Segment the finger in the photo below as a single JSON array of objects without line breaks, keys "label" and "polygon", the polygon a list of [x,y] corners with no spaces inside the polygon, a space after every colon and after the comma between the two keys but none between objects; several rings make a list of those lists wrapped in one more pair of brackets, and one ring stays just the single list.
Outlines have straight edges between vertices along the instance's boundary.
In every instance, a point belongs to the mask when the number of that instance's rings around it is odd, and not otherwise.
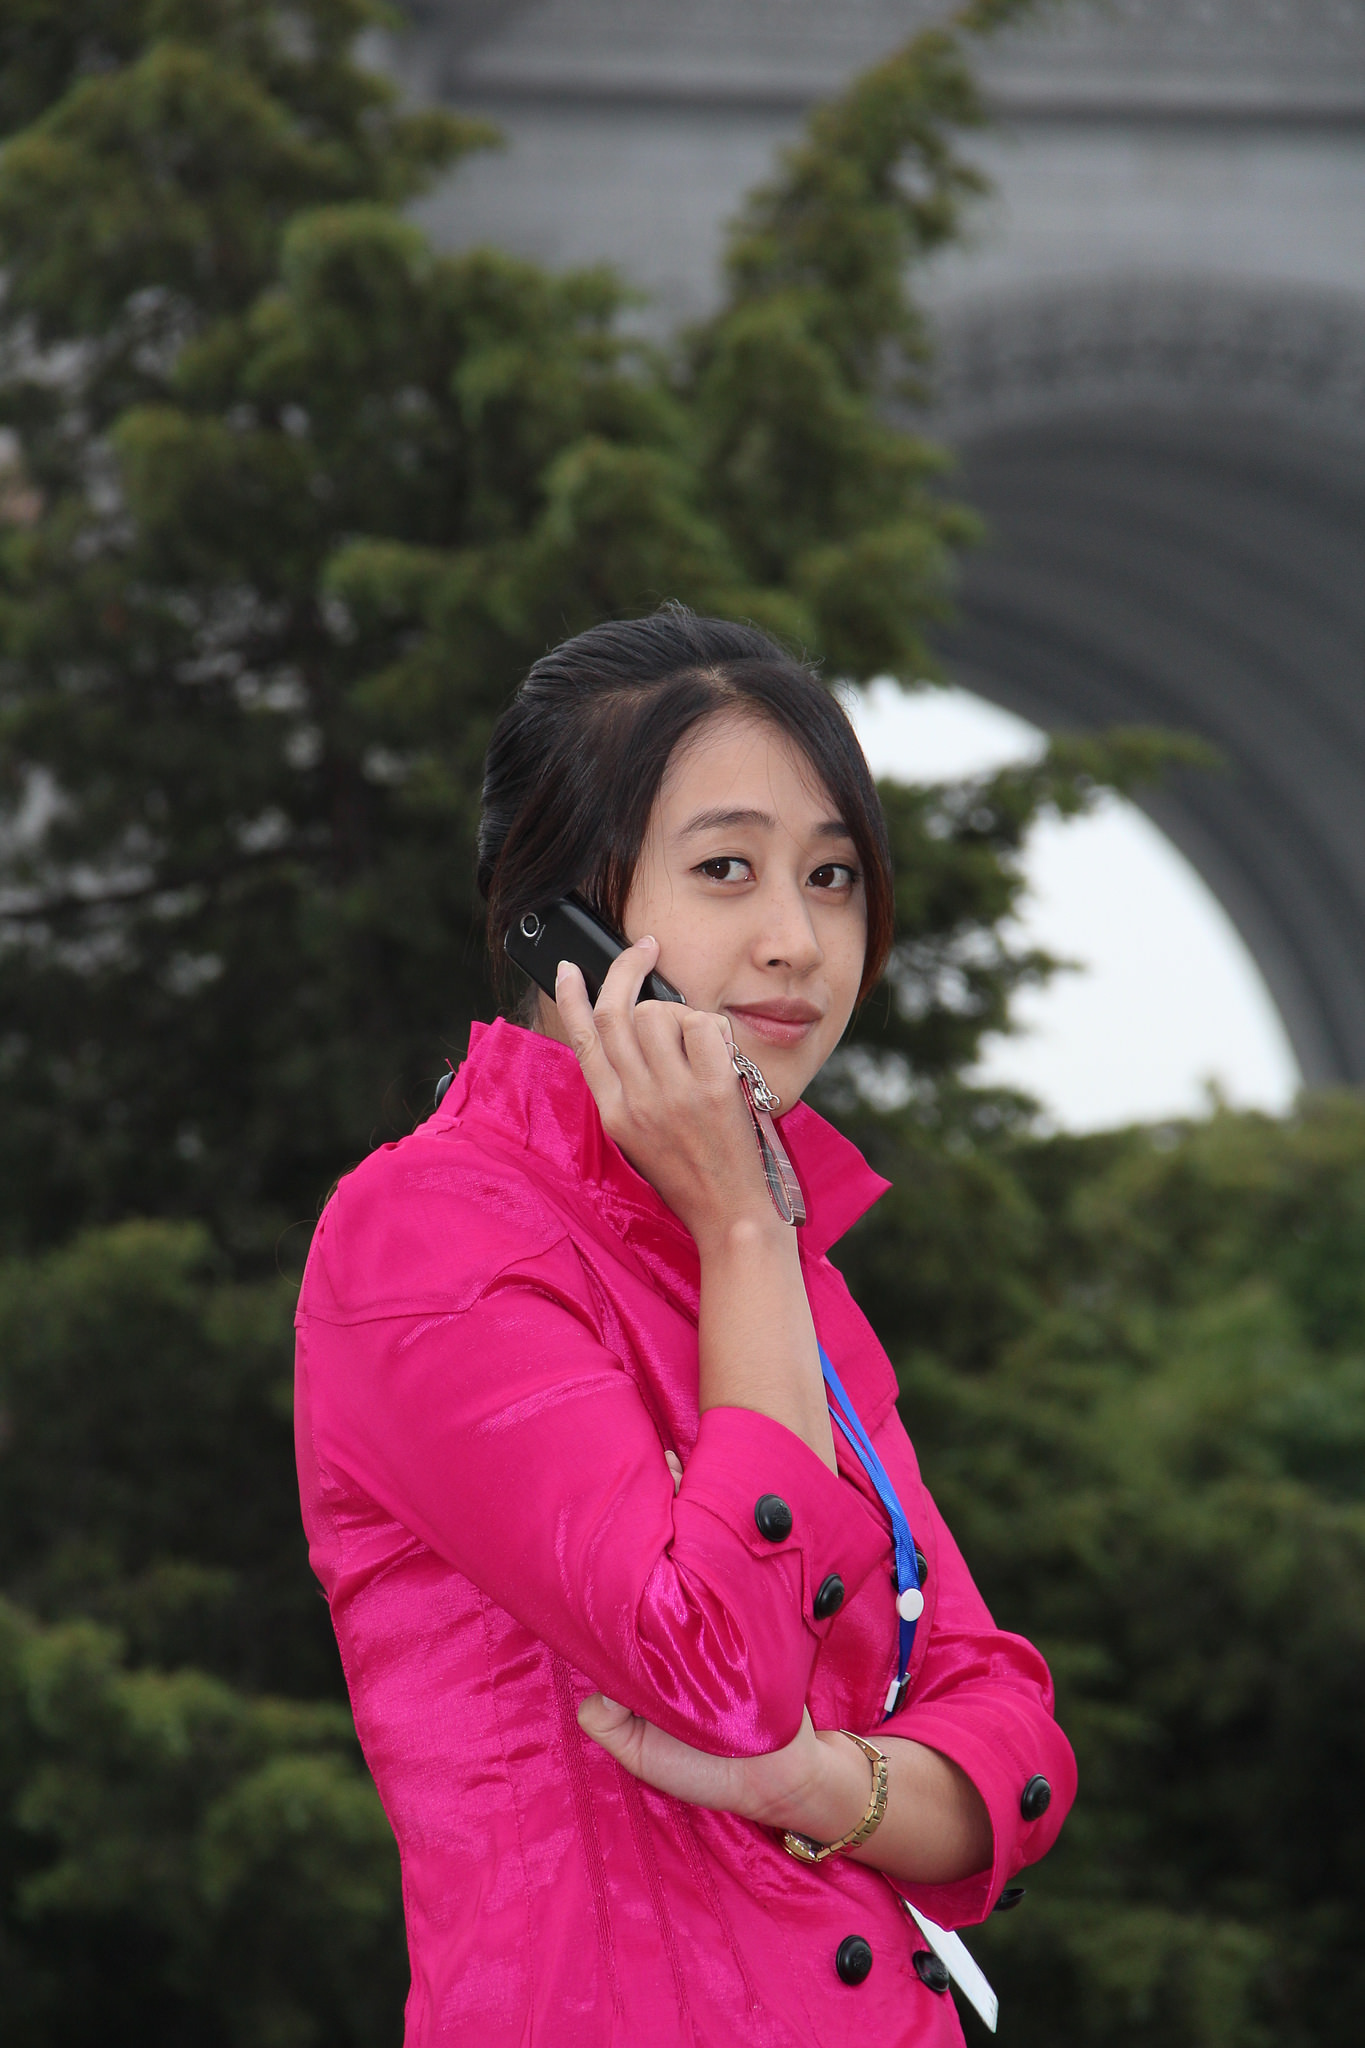
[{"label": "finger", "polygon": [[739,1114],[742,1102],[723,1025],[729,1022],[714,1015],[664,1003],[644,1002],[636,1012],[638,1040],[655,1102],[669,1111],[694,1113],[700,1104],[707,1116],[724,1115],[728,1108]]},{"label": "finger", "polygon": [[658,941],[651,934],[643,936],[628,946],[611,962],[606,972],[596,1006],[599,1016],[604,1012],[613,1015],[628,1015],[638,1000],[645,981],[657,962],[659,950]]},{"label": "finger", "polygon": [[690,1011],[684,1014],[682,1024],[683,1050],[695,1081],[705,1087],[708,1093],[723,1099],[738,1091],[733,1063],[733,1036],[729,1018],[713,1013]]},{"label": "finger", "polygon": [[713,1076],[725,1073],[733,1079],[731,1052],[733,1033],[729,1018],[722,1014],[699,1011],[684,1005],[644,1000],[635,1011],[636,1029],[646,1061],[660,1086],[685,1079],[685,1069],[697,1070],[694,1046],[706,1057],[706,1070]]},{"label": "finger", "polygon": [[605,1120],[619,1102],[621,1091],[620,1079],[602,1043],[582,972],[573,962],[560,961],[556,974],[555,1001],[570,1044]]},{"label": "finger", "polygon": [[683,1469],[680,1461],[674,1452],[666,1449],[664,1453],[665,1462],[673,1479],[675,1491],[675,1495],[680,1489],[683,1477]]},{"label": "finger", "polygon": [[689,1058],[692,1057],[694,1047],[712,1046],[716,1049],[727,1068],[731,1068],[731,1057],[734,1045],[733,1027],[729,1018],[725,1014],[686,1009],[679,1013],[684,1020]]},{"label": "finger", "polygon": [[639,1044],[636,1005],[643,983],[658,959],[658,942],[648,934],[624,950],[609,966],[594,1011],[598,1034],[614,1066],[623,1078],[639,1086],[648,1079],[648,1070]]},{"label": "finger", "polygon": [[683,1006],[647,1000],[638,1005],[634,1013],[634,1027],[641,1054],[653,1086],[661,1092],[677,1086],[685,1086],[688,1078],[686,1057],[683,1045],[683,1021],[687,1014]]}]

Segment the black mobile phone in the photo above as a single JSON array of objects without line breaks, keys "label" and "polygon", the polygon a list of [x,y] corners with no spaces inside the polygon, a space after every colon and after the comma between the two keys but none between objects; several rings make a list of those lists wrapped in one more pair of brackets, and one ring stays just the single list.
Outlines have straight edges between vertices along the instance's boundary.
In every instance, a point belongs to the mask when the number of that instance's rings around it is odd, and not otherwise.
[{"label": "black mobile phone", "polygon": [[[510,927],[504,944],[509,957],[552,999],[558,962],[565,959],[577,965],[583,973],[590,1001],[595,1003],[610,964],[626,947],[626,941],[585,906],[567,896],[540,910],[526,912]],[[655,970],[645,978],[638,999],[685,1003],[685,997]]]}]

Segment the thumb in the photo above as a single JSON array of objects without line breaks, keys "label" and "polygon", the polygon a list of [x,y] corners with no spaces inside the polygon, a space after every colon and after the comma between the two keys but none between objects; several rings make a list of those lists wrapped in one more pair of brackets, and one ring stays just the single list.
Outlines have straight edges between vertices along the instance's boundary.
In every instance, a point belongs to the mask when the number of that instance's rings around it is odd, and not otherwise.
[{"label": "thumb", "polygon": [[581,1702],[577,1711],[577,1718],[581,1728],[596,1739],[625,1726],[634,1718],[628,1709],[599,1692],[590,1695]]},{"label": "thumb", "polygon": [[620,1758],[630,1742],[635,1718],[630,1710],[599,1692],[582,1700],[577,1711],[577,1718],[582,1731],[613,1755]]}]

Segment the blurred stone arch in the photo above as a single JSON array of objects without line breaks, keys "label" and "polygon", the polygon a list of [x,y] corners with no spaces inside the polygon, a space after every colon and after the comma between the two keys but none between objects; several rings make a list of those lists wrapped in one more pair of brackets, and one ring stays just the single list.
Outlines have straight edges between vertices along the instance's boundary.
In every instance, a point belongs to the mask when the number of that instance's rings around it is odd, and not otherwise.
[{"label": "blurred stone arch", "polygon": [[986,516],[990,536],[965,569],[961,623],[948,648],[953,674],[968,687],[1047,728],[1137,723],[1182,727],[1210,739],[1225,760],[1222,774],[1179,772],[1143,805],[1207,880],[1241,931],[1280,1008],[1306,1080],[1316,1084],[1365,1081],[1365,300],[1293,288],[1162,282],[1147,276],[1093,287],[1061,285],[961,304],[939,321],[937,431],[960,452],[962,493]]},{"label": "blurred stone arch", "polygon": [[[1365,1082],[1365,466],[1365,7],[1357,0],[1084,0],[1036,8],[979,49],[992,128],[972,145],[997,187],[963,248],[945,253],[920,282],[940,336],[940,406],[932,427],[962,450],[964,491],[988,514],[994,538],[966,567],[964,620],[947,653],[963,683],[1045,725],[1149,721],[1201,731],[1222,749],[1225,774],[1176,777],[1145,806],[1216,891],[1261,966],[1308,1082]],[[447,247],[487,240],[553,265],[609,259],[647,289],[661,330],[713,303],[722,224],[812,104],[922,27],[947,17],[952,0],[445,0],[410,0],[407,31],[383,47],[409,91],[490,116],[508,137],[506,155],[470,162],[419,214]]]}]

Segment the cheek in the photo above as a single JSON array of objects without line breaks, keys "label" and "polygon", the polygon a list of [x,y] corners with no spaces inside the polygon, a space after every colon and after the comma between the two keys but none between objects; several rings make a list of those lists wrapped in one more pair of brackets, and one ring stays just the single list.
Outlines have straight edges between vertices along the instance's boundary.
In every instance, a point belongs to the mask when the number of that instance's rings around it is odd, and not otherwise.
[{"label": "cheek", "polygon": [[850,1011],[856,999],[866,956],[867,928],[865,915],[846,915],[831,920],[826,945],[827,970],[832,986],[846,1002]]},{"label": "cheek", "polygon": [[623,923],[626,936],[633,940],[650,931],[660,945],[660,972],[685,994],[691,1008],[716,1010],[730,967],[726,944],[729,931],[725,920],[706,916],[706,906],[686,901],[686,893],[670,876],[656,872],[639,878],[627,901]]},{"label": "cheek", "polygon": [[660,942],[662,971],[684,992],[690,1007],[711,1012],[719,1007],[720,994],[725,984],[724,962],[718,958],[716,946],[706,943],[706,935],[684,924],[655,930]]}]

